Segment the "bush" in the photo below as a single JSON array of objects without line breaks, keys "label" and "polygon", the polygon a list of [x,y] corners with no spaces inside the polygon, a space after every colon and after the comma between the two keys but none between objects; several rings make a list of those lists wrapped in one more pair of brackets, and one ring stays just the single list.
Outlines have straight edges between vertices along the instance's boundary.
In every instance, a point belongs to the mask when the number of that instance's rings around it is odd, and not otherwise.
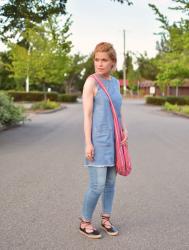
[{"label": "bush", "polygon": [[150,96],[146,96],[145,99],[146,99],[146,103],[148,104],[159,105],[163,105],[166,101],[165,97],[158,97]]},{"label": "bush", "polygon": [[189,115],[189,106],[184,106],[181,108],[181,112],[185,114]]},{"label": "bush", "polygon": [[60,104],[56,102],[51,101],[48,99],[47,101],[43,101],[41,102],[35,103],[32,105],[32,109],[35,110],[39,109],[39,110],[54,109],[59,108],[60,106]]},{"label": "bush", "polygon": [[183,106],[179,106],[176,104],[174,104],[174,105],[167,102],[165,103],[163,108],[168,111],[171,111],[184,114],[189,115],[189,106],[187,105]]},{"label": "bush", "polygon": [[168,111],[180,112],[179,111],[181,110],[179,106],[176,104],[175,105],[171,104],[168,102],[167,101],[164,105],[164,109]]},{"label": "bush", "polygon": [[[19,91],[8,91],[7,94],[14,98],[14,101],[18,102],[21,101],[31,101],[29,102],[38,101],[43,101],[44,99],[44,92],[34,91],[29,92]],[[49,100],[53,101],[57,101],[58,97],[58,96],[57,92],[47,92],[46,95]]]},{"label": "bush", "polygon": [[16,107],[13,102],[12,98],[8,96],[4,93],[0,93],[0,127],[4,127],[12,125],[15,125],[22,121],[26,120],[25,119],[24,109],[20,107]]},{"label": "bush", "polygon": [[183,105],[189,105],[189,96],[181,96],[183,97],[179,96],[180,97],[172,96],[163,96],[165,97],[159,96],[147,96],[145,97],[146,101],[147,104],[160,105],[164,105],[166,101],[167,102],[168,102],[172,104]]},{"label": "bush", "polygon": [[72,94],[59,94],[58,97],[58,101],[61,102],[76,102],[77,100],[78,95]]},{"label": "bush", "polygon": [[185,105],[189,105],[189,96],[181,96],[183,97],[179,96],[180,97],[172,96],[167,96],[166,99],[166,101],[172,104]]}]

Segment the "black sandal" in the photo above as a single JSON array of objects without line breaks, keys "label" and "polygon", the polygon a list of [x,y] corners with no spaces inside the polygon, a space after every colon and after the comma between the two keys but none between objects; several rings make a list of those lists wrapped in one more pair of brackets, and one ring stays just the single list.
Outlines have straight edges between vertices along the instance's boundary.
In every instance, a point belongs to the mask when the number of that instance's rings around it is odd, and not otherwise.
[{"label": "black sandal", "polygon": [[[114,236],[118,235],[119,231],[114,227],[110,221],[110,216],[106,216],[102,215],[101,218],[102,218],[101,225],[104,230],[109,235]],[[107,224],[107,221],[109,225],[105,225]]]},{"label": "black sandal", "polygon": [[[80,225],[80,233],[81,233],[86,236],[93,239],[98,239],[102,237],[102,235],[92,226],[90,221],[85,221],[81,218],[78,218],[81,220]],[[86,229],[90,229],[92,230],[91,232],[87,232]],[[82,224],[86,226],[82,227]]]}]

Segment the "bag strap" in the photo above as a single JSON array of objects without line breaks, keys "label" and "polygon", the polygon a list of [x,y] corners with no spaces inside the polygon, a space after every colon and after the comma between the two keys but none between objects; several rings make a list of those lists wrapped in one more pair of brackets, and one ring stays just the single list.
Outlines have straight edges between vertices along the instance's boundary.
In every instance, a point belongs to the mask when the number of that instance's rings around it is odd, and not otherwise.
[{"label": "bag strap", "polygon": [[[114,125],[116,133],[117,138],[120,140],[120,133],[122,133],[122,130],[120,125],[119,122],[116,111],[115,112],[115,108],[110,96],[107,90],[101,80],[94,74],[90,76],[93,77],[104,91],[105,92],[109,99],[110,105],[112,112],[114,121]],[[119,134],[118,129],[119,127],[120,132]]]}]

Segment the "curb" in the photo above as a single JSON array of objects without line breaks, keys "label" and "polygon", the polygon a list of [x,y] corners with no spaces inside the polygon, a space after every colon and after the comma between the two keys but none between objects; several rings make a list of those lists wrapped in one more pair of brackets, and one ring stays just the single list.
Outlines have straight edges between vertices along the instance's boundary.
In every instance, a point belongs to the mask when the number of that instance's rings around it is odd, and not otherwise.
[{"label": "curb", "polygon": [[[52,110],[42,111],[38,111],[28,112],[27,115],[28,116],[31,114],[45,114],[54,113],[62,110],[68,107],[64,106],[62,106],[62,107]],[[3,131],[18,127],[23,125],[24,123],[25,122],[20,122],[20,123],[4,127],[0,127],[0,132]],[[30,118],[26,119],[29,120],[30,120]]]},{"label": "curb", "polygon": [[0,132],[3,131],[7,130],[18,127],[22,126],[24,123],[21,122],[21,123],[16,124],[4,127],[2,127],[0,128]]},{"label": "curb", "polygon": [[62,107],[55,109],[48,110],[44,111],[46,110],[43,110],[39,111],[41,110],[35,111],[31,111],[31,113],[38,114],[45,114],[54,113],[62,110],[68,107],[64,106],[62,106]]}]

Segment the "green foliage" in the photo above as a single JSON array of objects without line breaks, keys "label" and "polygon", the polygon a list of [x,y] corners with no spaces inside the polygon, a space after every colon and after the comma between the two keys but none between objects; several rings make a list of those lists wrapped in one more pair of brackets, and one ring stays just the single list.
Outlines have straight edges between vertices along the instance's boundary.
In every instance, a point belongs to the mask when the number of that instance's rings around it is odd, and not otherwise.
[{"label": "green foliage", "polygon": [[36,110],[42,110],[51,109],[55,109],[60,108],[60,104],[56,102],[51,101],[48,99],[45,101],[39,102],[32,104],[32,105],[31,109]]},{"label": "green foliage", "polygon": [[179,113],[189,115],[189,105],[181,106],[176,105],[178,104],[173,104],[175,105],[168,103],[170,102],[166,102],[163,107],[164,110],[165,108],[165,110]]},{"label": "green foliage", "polygon": [[158,105],[162,105],[166,102],[166,98],[164,97],[157,97],[149,96],[145,96],[145,100],[147,104]]},{"label": "green foliage", "polygon": [[71,60],[68,54],[71,49],[71,42],[67,40],[69,36],[67,33],[69,30],[71,23],[70,16],[61,28],[58,27],[58,23],[56,18],[50,18],[45,22],[41,25],[36,26],[32,29],[27,29],[22,35],[29,43],[29,49],[14,43],[9,43],[11,58],[12,63],[6,65],[10,72],[12,72],[12,76],[18,81],[24,80],[27,77],[29,77],[31,83],[39,83],[44,85],[51,84],[63,84],[65,77],[66,72],[69,70],[71,64]]},{"label": "green foliage", "polygon": [[19,107],[16,107],[13,102],[12,98],[11,98],[4,93],[0,92],[0,127],[7,127],[5,126],[15,125],[22,121],[24,121],[26,117],[25,116],[23,108]]},{"label": "green foliage", "polygon": [[[167,86],[173,86],[177,88],[183,84],[185,78],[189,78],[189,23],[187,19],[186,20],[182,19],[178,22],[174,22],[173,24],[169,24],[167,18],[163,15],[160,12],[155,5],[150,4],[149,6],[154,10],[158,20],[160,21],[162,25],[161,27],[163,31],[160,33],[161,37],[161,46],[159,46],[159,55],[155,58],[155,63],[158,69],[157,82],[163,93]],[[179,0],[172,0],[175,2],[179,3],[183,5],[189,9],[189,5],[185,4],[189,1]],[[174,8],[179,10],[180,8]]]},{"label": "green foliage", "polygon": [[122,4],[125,3],[129,4],[127,5],[132,5],[134,3],[132,1],[128,0],[114,0],[112,1],[116,1]]},{"label": "green foliage", "polygon": [[185,12],[189,14],[189,4],[188,0],[171,0],[174,2],[181,5],[175,7],[169,8],[171,9],[178,10],[182,10],[180,11]]},{"label": "green foliage", "polygon": [[137,57],[138,72],[141,77],[142,78],[150,80],[155,80],[157,76],[158,72],[158,68],[155,62],[155,59],[153,58],[148,58],[147,53],[145,53],[143,54],[145,55],[141,54],[138,56]]},{"label": "green foliage", "polygon": [[[42,92],[32,91],[28,92],[22,91],[16,91],[12,90],[14,91],[8,91],[7,94],[13,98],[15,102],[24,101],[32,102],[35,101],[42,101],[44,98],[44,93]],[[57,101],[58,95],[56,92],[49,92],[47,93],[46,94],[48,99],[53,101]]]},{"label": "green foliage", "polygon": [[17,86],[17,85],[16,81],[12,78],[11,79],[10,73],[6,68],[6,66],[5,65],[10,63],[9,53],[7,52],[0,52],[0,88],[1,90],[5,90],[13,88],[16,88]]},{"label": "green foliage", "polygon": [[172,104],[185,105],[189,105],[189,96],[167,96],[166,99],[166,101]]},{"label": "green foliage", "polygon": [[189,106],[184,106],[181,108],[181,112],[185,114],[189,115]]},{"label": "green foliage", "polygon": [[81,86],[84,81],[83,80],[83,75],[84,71],[86,72],[87,65],[85,61],[85,56],[81,56],[79,53],[72,56],[70,56],[70,66],[67,71],[66,73],[65,80],[65,85],[66,93],[69,94],[70,94],[73,88],[77,89],[76,88],[81,90],[82,89]]},{"label": "green foliage", "polygon": [[2,41],[6,41],[12,38],[16,38],[20,40],[20,34],[28,28],[33,28],[34,24],[39,24],[47,20],[51,16],[58,16],[66,14],[65,5],[68,0],[55,0],[51,1],[45,0],[32,0],[34,1],[28,0],[8,0],[0,4],[1,8],[0,9],[0,37]]},{"label": "green foliage", "polygon": [[92,55],[89,55],[86,59],[83,65],[82,79],[84,82],[89,75],[94,73],[94,66],[93,59]]},{"label": "green foliage", "polygon": [[174,96],[146,96],[145,99],[146,99],[146,103],[149,104],[158,105],[162,105],[166,103],[167,102],[174,105],[174,104],[181,105],[189,105],[189,96],[184,96],[180,97]]},{"label": "green foliage", "polygon": [[78,95],[68,94],[60,94],[58,97],[58,101],[61,102],[76,102],[77,100]]},{"label": "green foliage", "polygon": [[179,112],[180,111],[180,107],[176,104],[173,104],[175,105],[168,103],[170,102],[165,102],[164,106],[163,107],[164,109],[168,111],[172,111]]}]

